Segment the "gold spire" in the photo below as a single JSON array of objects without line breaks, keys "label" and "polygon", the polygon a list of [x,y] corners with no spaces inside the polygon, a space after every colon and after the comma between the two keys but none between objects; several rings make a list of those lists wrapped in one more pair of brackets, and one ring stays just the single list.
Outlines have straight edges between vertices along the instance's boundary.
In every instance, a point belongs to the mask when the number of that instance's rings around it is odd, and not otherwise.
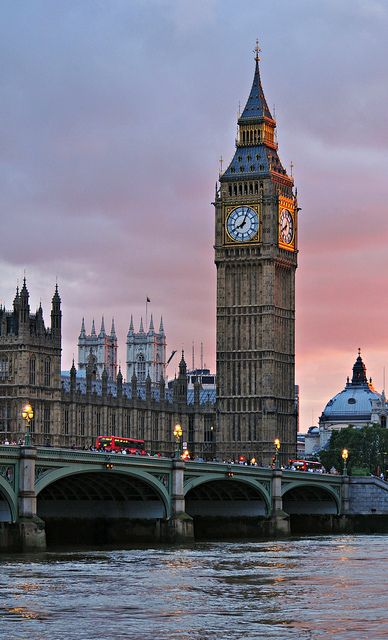
[{"label": "gold spire", "polygon": [[255,61],[258,62],[260,60],[259,53],[261,50],[260,48],[258,39],[256,39],[256,46],[254,50],[255,54]]}]

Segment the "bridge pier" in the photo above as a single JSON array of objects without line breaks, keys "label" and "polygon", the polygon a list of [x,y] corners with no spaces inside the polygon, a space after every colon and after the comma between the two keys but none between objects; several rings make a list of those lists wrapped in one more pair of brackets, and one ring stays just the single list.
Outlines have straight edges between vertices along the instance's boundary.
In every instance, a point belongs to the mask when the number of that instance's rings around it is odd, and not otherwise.
[{"label": "bridge pier", "polygon": [[269,524],[270,529],[269,534],[274,537],[282,536],[286,536],[290,534],[290,515],[283,511],[282,486],[282,479],[283,473],[281,469],[274,468],[272,474],[272,512]]},{"label": "bridge pier", "polygon": [[341,515],[345,515],[349,513],[349,503],[350,499],[349,494],[349,477],[348,475],[344,475],[343,477],[342,475],[341,496]]},{"label": "bridge pier", "polygon": [[46,546],[45,526],[44,521],[37,517],[37,500],[35,490],[35,471],[37,451],[34,447],[26,446],[20,448],[19,484],[18,503],[18,519],[17,523],[19,536],[19,543],[23,551],[25,550],[40,549],[44,550]]},{"label": "bridge pier", "polygon": [[180,460],[173,460],[172,467],[172,494],[171,498],[172,510],[172,516],[167,522],[167,539],[171,542],[182,542],[194,540],[194,528],[193,519],[185,511],[184,480],[184,475],[185,463]]}]

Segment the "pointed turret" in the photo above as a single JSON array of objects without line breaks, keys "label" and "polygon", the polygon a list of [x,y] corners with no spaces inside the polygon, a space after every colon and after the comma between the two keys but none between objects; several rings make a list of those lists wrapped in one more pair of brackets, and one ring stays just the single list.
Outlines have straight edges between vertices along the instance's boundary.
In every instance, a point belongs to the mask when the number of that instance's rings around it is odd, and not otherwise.
[{"label": "pointed turret", "polygon": [[277,144],[275,134],[276,122],[269,109],[264,93],[261,81],[259,63],[259,46],[257,41],[255,51],[255,68],[252,86],[246,105],[238,120],[238,136],[236,142],[236,151],[233,159],[226,171],[220,176],[221,183],[226,180],[246,178],[247,175],[251,179],[265,175],[281,174],[282,180],[286,180],[291,188],[293,184],[293,178],[288,176],[280,161],[277,151]]},{"label": "pointed turret", "polygon": [[41,303],[41,301],[38,310],[37,308],[36,317],[36,331],[38,335],[43,335],[45,330],[43,316],[43,311]]},{"label": "pointed turret", "polygon": [[131,378],[131,394],[132,400],[137,398],[137,377],[135,373],[134,372]]},{"label": "pointed turret", "polygon": [[117,337],[116,336],[115,327],[114,318],[112,318],[111,331],[110,336],[113,338]]},{"label": "pointed turret", "polygon": [[144,333],[143,324],[143,320],[141,316],[141,318],[139,332],[140,333]]},{"label": "pointed turret", "polygon": [[74,393],[76,389],[76,375],[77,373],[74,362],[74,357],[72,361],[72,366],[70,370],[70,389],[71,393]]},{"label": "pointed turret", "polygon": [[123,378],[120,365],[119,364],[119,368],[116,380],[117,390],[117,397],[120,398],[122,397],[123,385]]},{"label": "pointed turret", "polygon": [[15,297],[13,303],[14,309],[19,308],[20,302],[19,286],[17,285]]},{"label": "pointed turret", "polygon": [[52,334],[57,340],[61,341],[61,321],[62,317],[61,306],[61,299],[59,295],[58,289],[58,285],[56,283],[54,295],[52,299],[51,320],[51,330]]},{"label": "pointed turret", "polygon": [[134,332],[134,330],[133,317],[131,313],[130,326],[129,324],[128,336],[132,336]]},{"label": "pointed turret", "polygon": [[20,292],[20,310],[19,321],[22,323],[27,323],[29,320],[30,311],[29,302],[29,293],[26,286],[26,279],[24,276],[23,282],[23,286]]},{"label": "pointed turret", "polygon": [[85,326],[84,318],[82,318],[81,329],[79,337],[79,339],[84,339],[86,337],[86,333]]},{"label": "pointed turret", "polygon": [[105,333],[104,316],[102,316],[100,331],[99,336],[100,337],[102,338],[105,337],[106,333]]},{"label": "pointed turret", "polygon": [[105,396],[107,395],[108,383],[108,373],[105,366],[104,367],[101,377],[102,389],[102,395]]},{"label": "pointed turret", "polygon": [[186,377],[187,370],[187,366],[184,357],[184,352],[182,349],[182,354],[180,363],[179,364],[179,376],[184,376]]},{"label": "pointed turret", "polygon": [[154,329],[153,318],[152,313],[151,315],[149,327],[148,334],[152,334],[154,333]]},{"label": "pointed turret", "polygon": [[353,368],[352,385],[368,385],[368,382],[366,374],[366,367],[362,360],[361,356],[361,352],[359,348],[358,352],[358,356],[354,365]]},{"label": "pointed turret", "polygon": [[275,122],[268,107],[262,86],[260,75],[259,62],[260,58],[259,57],[260,48],[257,40],[256,43],[255,54],[255,71],[251,90],[247,102],[243,111],[239,118],[239,125],[245,121],[248,121],[267,118],[273,122]]},{"label": "pointed turret", "polygon": [[162,316],[161,316],[159,328],[159,332],[160,334],[164,334],[164,331],[163,320]]},{"label": "pointed turret", "polygon": [[96,333],[95,326],[94,317],[92,321],[91,336],[92,336],[96,337]]}]

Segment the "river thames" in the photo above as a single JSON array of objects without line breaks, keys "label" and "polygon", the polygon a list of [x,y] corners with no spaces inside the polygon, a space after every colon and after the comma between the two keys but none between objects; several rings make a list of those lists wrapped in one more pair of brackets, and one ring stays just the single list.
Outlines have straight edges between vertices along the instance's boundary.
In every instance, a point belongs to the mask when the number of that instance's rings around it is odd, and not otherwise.
[{"label": "river thames", "polygon": [[179,639],[206,640],[308,639],[377,640],[388,637],[388,602],[386,575],[388,564],[388,537],[384,535],[355,535],[293,538],[279,541],[249,542],[199,542],[189,546],[174,547],[168,546],[134,547],[124,550],[57,550],[34,554],[0,554],[0,635],[8,640],[87,640],[98,639],[175,640]]}]

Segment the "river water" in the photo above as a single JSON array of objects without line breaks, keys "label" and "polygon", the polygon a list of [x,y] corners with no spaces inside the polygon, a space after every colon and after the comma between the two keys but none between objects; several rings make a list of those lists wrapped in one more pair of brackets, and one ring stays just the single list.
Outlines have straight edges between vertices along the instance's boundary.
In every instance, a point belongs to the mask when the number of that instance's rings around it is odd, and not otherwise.
[{"label": "river water", "polygon": [[57,550],[39,554],[0,555],[0,638],[10,640],[87,640],[100,639],[173,640],[189,638],[193,640],[321,639],[354,640],[388,638],[388,537],[383,535],[359,536],[295,537],[280,541],[250,542],[201,542],[182,547],[159,546],[118,550]]}]

